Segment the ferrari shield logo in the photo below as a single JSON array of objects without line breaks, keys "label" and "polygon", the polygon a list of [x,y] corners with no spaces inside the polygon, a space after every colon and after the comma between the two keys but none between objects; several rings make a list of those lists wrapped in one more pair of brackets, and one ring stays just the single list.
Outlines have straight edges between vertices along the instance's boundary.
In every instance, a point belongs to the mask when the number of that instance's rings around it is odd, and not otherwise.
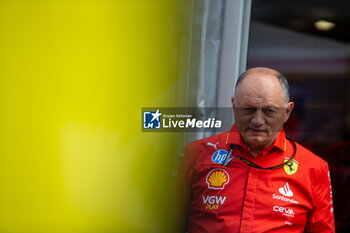
[{"label": "ferrari shield logo", "polygon": [[[292,175],[296,173],[298,169],[298,162],[293,159],[294,160],[291,160],[288,164],[284,165],[284,170],[288,175]],[[289,159],[290,158],[285,158],[284,162],[287,162]]]}]

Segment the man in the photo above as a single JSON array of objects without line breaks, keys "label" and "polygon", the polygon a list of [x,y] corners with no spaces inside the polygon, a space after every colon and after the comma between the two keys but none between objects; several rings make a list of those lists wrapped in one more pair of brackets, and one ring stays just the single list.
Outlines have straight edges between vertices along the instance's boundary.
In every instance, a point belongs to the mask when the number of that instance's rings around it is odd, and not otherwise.
[{"label": "man", "polygon": [[187,209],[184,216],[187,220],[186,231],[190,233],[209,232],[218,232],[222,233],[231,232],[335,232],[331,191],[331,187],[328,164],[323,160],[292,140],[287,138],[283,129],[283,125],[288,119],[294,106],[294,102],[289,102],[288,81],[277,71],[267,68],[254,68],[248,70],[239,77],[232,102],[236,122],[229,132],[223,133],[191,143],[184,150],[178,181]]}]

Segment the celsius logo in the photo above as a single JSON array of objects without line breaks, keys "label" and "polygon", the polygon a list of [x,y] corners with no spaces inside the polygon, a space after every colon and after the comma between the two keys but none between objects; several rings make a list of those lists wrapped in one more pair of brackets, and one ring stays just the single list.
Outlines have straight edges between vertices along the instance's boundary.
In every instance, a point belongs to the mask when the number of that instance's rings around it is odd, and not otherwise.
[{"label": "celsius logo", "polygon": [[279,192],[285,196],[290,197],[294,196],[293,195],[293,193],[290,188],[288,182],[286,182],[286,184],[282,187],[279,188]]},{"label": "celsius logo", "polygon": [[218,190],[220,189],[224,189],[224,187],[229,181],[229,176],[227,172],[223,169],[221,169],[217,168],[219,169],[214,169],[209,172],[206,178],[206,183],[208,184],[208,188],[210,189],[214,189]]},{"label": "celsius logo", "polygon": [[215,209],[215,210],[219,208],[220,204],[223,205],[226,199],[226,196],[222,197],[223,196],[202,196],[203,202],[205,205],[205,209],[211,209],[209,210]]},{"label": "celsius logo", "polygon": [[281,213],[286,216],[293,217],[294,217],[294,213],[293,209],[289,208],[282,207],[276,206],[274,206],[273,209],[273,211]]},{"label": "celsius logo", "polygon": [[224,163],[225,160],[227,156],[228,152],[225,150],[222,149],[215,151],[212,156],[212,160],[214,163],[218,163],[220,164]]},{"label": "celsius logo", "polygon": [[156,112],[144,111],[143,114],[143,128],[146,129],[159,129],[161,126],[161,118],[160,120],[161,114],[158,109]]}]

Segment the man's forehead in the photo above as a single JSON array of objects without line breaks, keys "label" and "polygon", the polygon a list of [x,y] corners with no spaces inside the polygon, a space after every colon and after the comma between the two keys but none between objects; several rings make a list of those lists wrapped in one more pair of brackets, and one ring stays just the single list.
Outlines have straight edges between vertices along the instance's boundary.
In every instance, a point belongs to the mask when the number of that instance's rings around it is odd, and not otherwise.
[{"label": "man's forehead", "polygon": [[255,94],[269,95],[269,93],[277,92],[276,91],[280,93],[282,89],[281,85],[277,77],[270,72],[264,73],[266,72],[252,72],[247,75],[242,81],[239,87],[237,88],[242,92],[251,92]]},{"label": "man's forehead", "polygon": [[282,106],[280,105],[284,105],[284,99],[278,95],[274,94],[267,94],[263,95],[255,94],[251,95],[248,93],[243,93],[242,95],[237,97],[237,102],[239,105],[239,107],[244,107],[261,108],[280,107]]},{"label": "man's forehead", "polygon": [[254,69],[250,74],[246,76],[237,90],[237,100],[241,103],[250,104],[254,103],[260,106],[264,106],[268,105],[273,106],[284,104],[283,99],[284,101],[282,88],[273,70],[266,68],[260,68],[258,69]]}]

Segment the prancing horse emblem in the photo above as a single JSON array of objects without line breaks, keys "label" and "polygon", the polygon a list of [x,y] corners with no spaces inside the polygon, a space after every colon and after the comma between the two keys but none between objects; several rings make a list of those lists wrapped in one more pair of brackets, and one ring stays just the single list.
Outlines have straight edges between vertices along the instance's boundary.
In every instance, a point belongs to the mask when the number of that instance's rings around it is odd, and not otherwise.
[{"label": "prancing horse emblem", "polygon": [[[293,159],[293,160],[288,163],[289,164],[284,165],[284,170],[288,175],[292,175],[296,173],[297,172],[299,163]],[[287,162],[289,159],[290,158],[285,158],[284,162]]]}]

